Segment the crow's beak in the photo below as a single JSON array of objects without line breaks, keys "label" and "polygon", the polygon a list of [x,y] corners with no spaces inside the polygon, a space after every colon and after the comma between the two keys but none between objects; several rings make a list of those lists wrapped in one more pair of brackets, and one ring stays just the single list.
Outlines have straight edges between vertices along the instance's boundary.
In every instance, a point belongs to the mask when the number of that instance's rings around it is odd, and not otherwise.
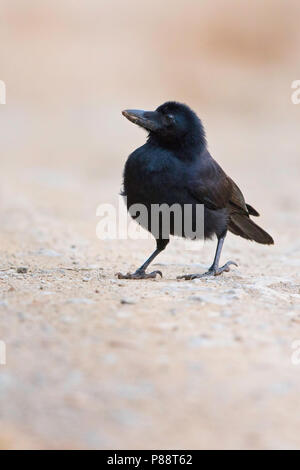
[{"label": "crow's beak", "polygon": [[157,112],[138,110],[124,110],[122,113],[128,120],[150,131],[157,131],[160,127],[159,116]]}]

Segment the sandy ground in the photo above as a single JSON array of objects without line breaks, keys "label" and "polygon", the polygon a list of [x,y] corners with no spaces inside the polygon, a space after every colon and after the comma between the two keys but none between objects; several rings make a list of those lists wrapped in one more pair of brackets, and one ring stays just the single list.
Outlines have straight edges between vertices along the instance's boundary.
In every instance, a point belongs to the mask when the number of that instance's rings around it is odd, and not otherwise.
[{"label": "sandy ground", "polygon": [[[67,0],[19,1],[2,0],[0,23],[0,79],[7,83],[7,105],[0,105],[0,341],[6,342],[6,365],[0,365],[0,448],[151,449],[159,448],[214,449],[273,449],[300,448],[300,366],[292,363],[293,341],[300,341],[300,200],[299,193],[300,105],[291,104],[291,83],[299,78],[299,0],[238,1],[234,0],[174,0],[143,2],[139,0],[87,0],[76,4]],[[96,209],[100,203],[115,203],[120,190],[122,170],[126,156],[146,139],[143,133],[120,115],[123,108],[154,108],[170,98],[189,103],[205,122],[211,153],[242,189],[248,202],[261,212],[260,224],[275,238],[275,247],[260,246],[229,235],[224,246],[222,261],[235,260],[239,266],[219,278],[177,282],[176,275],[206,270],[212,261],[216,243],[210,242],[197,252],[180,240],[172,241],[153,267],[163,271],[163,279],[144,281],[118,280],[114,273],[131,271],[140,265],[154,248],[154,241],[115,240],[105,241],[96,238]]]},{"label": "sandy ground", "polygon": [[[299,448],[300,367],[292,363],[292,341],[300,339],[299,216],[297,152],[291,149],[282,160],[279,133],[272,127],[269,136],[265,128],[245,150],[244,159],[219,152],[218,158],[248,195],[247,200],[262,212],[261,223],[275,237],[275,247],[258,246],[228,235],[222,260],[235,259],[240,266],[219,278],[186,282],[175,280],[178,274],[205,270],[211,261],[216,244],[210,242],[199,252],[192,251],[180,240],[173,241],[154,266],[163,271],[164,278],[153,281],[128,281],[116,279],[115,272],[134,269],[147,257],[155,244],[151,241],[101,241],[96,238],[96,209],[99,203],[113,201],[120,188],[122,164],[117,165],[112,175],[105,177],[93,169],[85,173],[73,167],[65,171],[36,165],[17,167],[13,161],[7,162],[1,176],[1,265],[0,338],[7,346],[7,364],[0,366],[0,448]],[[273,138],[277,141],[276,153],[264,153],[264,171],[259,171],[263,156],[258,152],[252,157],[252,149]],[[248,131],[244,124],[240,129],[241,142]],[[28,273],[18,273],[18,267],[27,267]]]}]

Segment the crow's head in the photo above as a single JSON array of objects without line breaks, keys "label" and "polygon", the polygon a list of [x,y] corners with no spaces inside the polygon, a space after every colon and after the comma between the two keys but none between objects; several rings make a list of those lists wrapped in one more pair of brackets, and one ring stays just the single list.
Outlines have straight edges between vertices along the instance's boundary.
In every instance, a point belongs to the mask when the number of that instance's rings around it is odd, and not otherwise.
[{"label": "crow's head", "polygon": [[171,101],[163,104],[154,111],[132,110],[127,110],[123,111],[123,115],[132,122],[149,131],[149,141],[155,142],[165,147],[176,148],[181,149],[195,147],[199,148],[206,145],[205,134],[204,129],[200,120],[197,116],[187,105]]}]

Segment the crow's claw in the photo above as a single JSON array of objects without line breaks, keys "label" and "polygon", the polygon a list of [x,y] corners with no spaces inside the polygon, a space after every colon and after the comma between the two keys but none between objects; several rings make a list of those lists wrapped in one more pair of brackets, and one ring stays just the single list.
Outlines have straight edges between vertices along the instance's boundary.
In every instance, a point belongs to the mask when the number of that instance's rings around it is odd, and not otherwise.
[{"label": "crow's claw", "polygon": [[116,273],[116,275],[118,278],[119,279],[131,279],[135,280],[144,279],[155,279],[156,277],[156,275],[161,275],[159,276],[163,277],[162,272],[158,270],[154,271],[150,273],[146,273],[145,271],[141,271],[137,270],[136,272],[132,273],[123,274],[121,273]]}]

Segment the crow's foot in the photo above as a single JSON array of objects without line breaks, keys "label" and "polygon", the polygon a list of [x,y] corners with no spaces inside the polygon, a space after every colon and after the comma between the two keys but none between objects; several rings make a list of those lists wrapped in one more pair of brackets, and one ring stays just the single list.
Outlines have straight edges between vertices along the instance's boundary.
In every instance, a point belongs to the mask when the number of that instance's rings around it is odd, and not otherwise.
[{"label": "crow's foot", "polygon": [[137,272],[124,274],[120,273],[116,273],[118,279],[131,279],[135,280],[144,279],[155,279],[157,275],[160,275],[162,278],[162,272],[158,270],[150,273],[145,273],[147,272],[140,270],[135,271]]},{"label": "crow's foot", "polygon": [[224,266],[217,268],[216,268],[212,266],[206,273],[200,274],[189,274],[181,276],[178,276],[177,279],[191,280],[199,278],[204,278],[210,276],[218,276],[220,275],[224,272],[229,272],[230,270],[230,265],[233,265],[238,266],[237,263],[236,263],[232,261],[228,261]]}]

